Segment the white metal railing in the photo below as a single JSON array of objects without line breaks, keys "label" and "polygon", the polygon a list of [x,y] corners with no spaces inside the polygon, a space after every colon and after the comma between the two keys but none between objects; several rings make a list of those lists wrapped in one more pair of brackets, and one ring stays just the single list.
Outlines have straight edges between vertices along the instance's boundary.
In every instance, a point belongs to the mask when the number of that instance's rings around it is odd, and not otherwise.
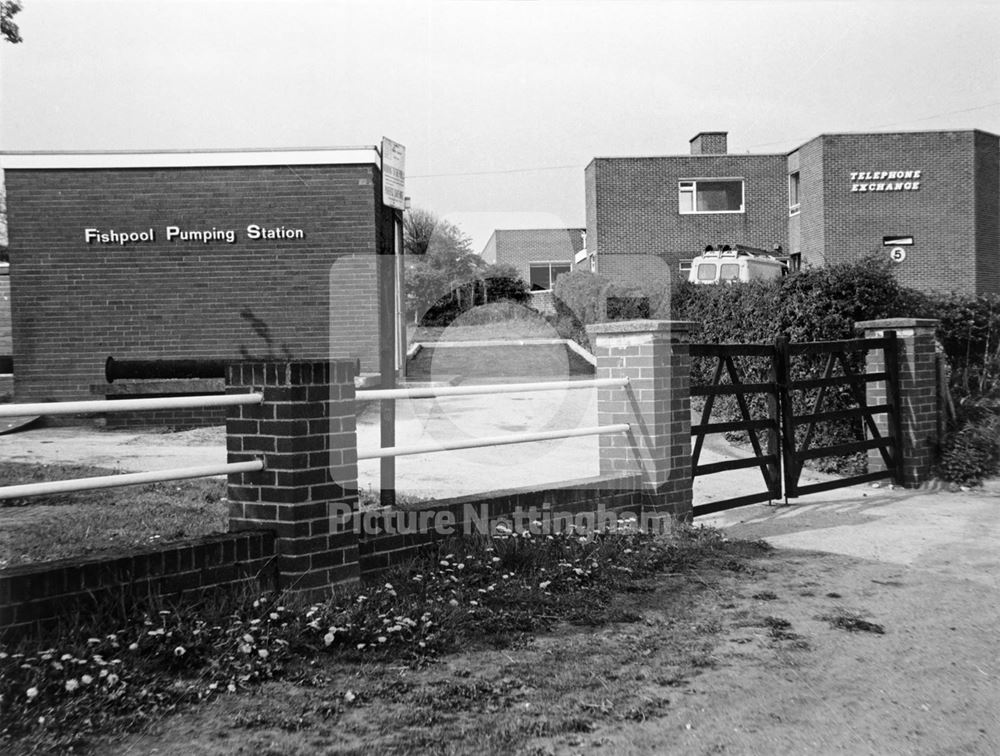
[{"label": "white metal railing", "polygon": [[364,400],[398,399],[407,398],[432,398],[441,397],[543,391],[587,389],[597,387],[624,387],[628,385],[628,378],[608,378],[579,381],[553,381],[511,384],[425,387],[397,389],[369,389],[356,391],[356,398]]},{"label": "white metal railing", "polygon": [[[263,393],[249,393],[136,399],[8,404],[0,405],[0,418],[45,415],[86,414],[131,411],[250,405],[263,403]],[[0,487],[0,500],[40,495],[71,492],[212,476],[233,473],[258,471],[264,469],[264,460],[257,459],[244,462],[170,469],[27,484]]]},{"label": "white metal railing", "polygon": [[[427,387],[418,388],[359,390],[355,394],[360,399],[385,400],[448,397],[506,393],[518,393],[602,387],[628,387],[629,378],[607,378],[579,381],[556,381],[510,384]],[[522,443],[577,437],[630,432],[630,424],[623,423],[610,425],[548,431],[516,433],[461,441],[386,447],[358,451],[357,460],[394,458],[401,456]]]},{"label": "white metal railing", "polygon": [[263,393],[243,393],[223,395],[205,395],[138,399],[98,400],[9,404],[0,404],[0,418],[40,415],[97,414],[131,411],[233,406],[259,404],[263,401]]},{"label": "white metal railing", "polygon": [[465,441],[447,443],[389,447],[358,452],[358,460],[392,457],[444,451],[521,443],[545,440],[628,432],[630,428],[630,424],[615,424],[606,426],[594,426],[574,429],[508,434],[500,436],[486,437]]},{"label": "white metal railing", "polygon": [[32,496],[109,488],[123,486],[205,477],[233,473],[258,471],[264,469],[264,462],[258,459],[245,462],[184,468],[177,468],[145,472],[132,473],[36,483],[0,487],[0,500]]}]

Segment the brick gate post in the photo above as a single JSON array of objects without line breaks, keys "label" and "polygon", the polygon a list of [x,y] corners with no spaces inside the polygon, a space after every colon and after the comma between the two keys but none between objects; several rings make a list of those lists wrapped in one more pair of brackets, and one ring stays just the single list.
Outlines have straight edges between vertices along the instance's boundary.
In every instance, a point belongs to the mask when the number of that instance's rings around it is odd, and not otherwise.
[{"label": "brick gate post", "polygon": [[[888,331],[895,331],[898,345],[899,389],[898,399],[901,410],[899,421],[902,437],[902,484],[908,487],[917,487],[930,477],[938,441],[937,404],[937,372],[935,358],[935,330],[938,323],[936,319],[893,318],[859,322],[854,326],[868,338],[880,338]],[[867,383],[867,399],[869,404],[881,404],[887,401],[887,388],[884,382]],[[881,372],[886,368],[881,350],[868,350],[866,372]],[[868,460],[870,471],[884,470],[885,466],[877,450],[870,450]],[[875,417],[880,434],[887,431],[887,419],[884,414]]]},{"label": "brick gate post", "polygon": [[278,588],[319,598],[330,593],[335,585],[356,582],[360,579],[357,540],[349,513],[358,511],[354,373],[356,369],[353,359],[309,362],[238,363],[227,368],[227,393],[263,391],[263,404],[233,407],[227,416],[227,444],[229,463],[264,457],[265,469],[256,472],[229,475],[230,530],[269,529],[276,533]]},{"label": "brick gate post", "polygon": [[630,382],[625,391],[617,388],[598,388],[598,409],[599,425],[630,423],[631,431],[627,436],[609,435],[600,437],[600,471],[602,475],[626,472],[641,472],[646,507],[682,520],[691,519],[692,505],[689,333],[696,324],[678,321],[634,320],[596,324],[587,327],[596,360],[596,378],[627,377]]}]

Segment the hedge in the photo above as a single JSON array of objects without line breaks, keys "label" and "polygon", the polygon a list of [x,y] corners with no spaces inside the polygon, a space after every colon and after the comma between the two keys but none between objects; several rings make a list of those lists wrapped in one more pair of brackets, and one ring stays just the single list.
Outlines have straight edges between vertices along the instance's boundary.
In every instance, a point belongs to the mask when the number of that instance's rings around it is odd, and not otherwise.
[{"label": "hedge", "polygon": [[[556,281],[556,327],[564,337],[574,338],[589,349],[585,328],[589,323],[650,313],[650,317],[694,321],[700,325],[696,340],[711,343],[771,343],[783,332],[794,342],[848,339],[858,336],[853,327],[859,321],[894,317],[938,318],[938,338],[956,408],[942,441],[938,472],[944,479],[969,484],[996,473],[1000,458],[1000,295],[925,294],[901,286],[893,274],[893,264],[877,256],[858,261],[802,270],[776,281],[714,287],[680,282],[668,290],[618,287],[600,276],[582,272],[563,275]],[[858,439],[861,429],[858,423],[827,423],[818,428],[811,445],[817,447]],[[818,460],[818,468],[835,472],[861,471],[865,465],[864,454],[850,458]],[[746,381],[767,380],[765,360],[741,359],[737,363]],[[855,406],[848,387],[828,392],[823,409],[832,410]],[[820,361],[798,358],[792,366],[792,378],[816,377],[824,365]],[[693,360],[693,381],[708,382],[715,361]],[[740,419],[735,402],[716,402],[718,420]],[[794,396],[796,412],[811,411],[816,391]],[[860,352],[849,361],[853,369],[863,368]],[[754,401],[754,416],[763,411],[763,396]]]}]

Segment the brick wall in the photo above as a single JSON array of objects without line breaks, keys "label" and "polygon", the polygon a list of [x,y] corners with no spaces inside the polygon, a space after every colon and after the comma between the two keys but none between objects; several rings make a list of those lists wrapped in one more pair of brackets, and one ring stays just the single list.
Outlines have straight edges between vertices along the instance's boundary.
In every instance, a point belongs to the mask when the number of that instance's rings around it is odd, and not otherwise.
[{"label": "brick wall", "polygon": [[[378,193],[380,177],[375,165],[298,165],[267,167],[39,170],[6,169],[10,243],[17,400],[27,401],[87,398],[91,384],[101,382],[105,357],[233,359],[275,357],[326,358],[330,345],[331,321],[343,351],[339,356],[360,358],[366,371],[377,366],[377,315],[379,303],[370,257],[390,238]],[[84,241],[84,228],[142,231],[153,227],[155,243],[89,244]],[[240,236],[235,243],[164,240],[167,224],[187,229],[235,229]],[[249,240],[244,229],[249,224],[303,229],[304,239]],[[335,294],[331,317],[331,287]]]},{"label": "brick wall", "polygon": [[604,348],[604,372],[632,377],[630,388],[599,389],[599,417],[617,413],[633,426],[613,447],[602,446],[602,475],[536,490],[524,488],[431,502],[423,510],[450,514],[451,533],[425,528],[409,534],[378,529],[399,511],[358,512],[356,414],[353,361],[241,363],[227,368],[226,389],[229,393],[261,392],[263,402],[230,408],[226,424],[229,462],[263,459],[263,470],[229,475],[230,534],[110,557],[52,563],[0,570],[0,632],[14,627],[19,634],[66,611],[85,610],[90,593],[121,596],[154,593],[175,593],[251,580],[310,598],[326,597],[339,585],[351,585],[413,558],[419,549],[443,535],[490,531],[497,518],[507,519],[519,511],[559,514],[632,512],[650,526],[661,527],[668,517],[689,518],[691,486],[689,459],[677,457],[690,452],[687,347],[679,337],[684,325],[649,321],[605,325],[602,337],[613,331],[625,341],[640,339],[635,349]]},{"label": "brick wall", "polygon": [[[868,338],[880,338],[888,331],[895,331],[897,338],[896,362],[899,370],[899,425],[902,436],[899,452],[902,456],[902,485],[916,487],[930,478],[939,442],[938,401],[938,374],[935,345],[936,320],[898,318],[859,322],[855,326]],[[867,400],[870,405],[881,404],[890,399],[885,382],[880,381],[867,384]],[[868,350],[865,371],[870,374],[884,371],[887,365],[882,350]],[[873,472],[886,469],[878,450],[871,450],[868,456],[869,470]],[[885,414],[876,416],[876,425],[883,436],[888,435],[890,422]]]},{"label": "brick wall", "polygon": [[631,427],[627,434],[600,435],[600,470],[602,474],[636,472],[640,474],[646,509],[667,513],[680,520],[691,519],[692,503],[689,333],[694,323],[658,320],[634,320],[589,325],[587,330],[596,360],[596,379],[627,378],[629,382],[625,388],[598,388],[598,423],[603,426],[625,423]]},{"label": "brick wall", "polygon": [[987,292],[1000,293],[1000,140],[995,136],[976,131],[974,135],[975,160],[974,167],[976,227],[975,247],[976,251],[976,292]]},{"label": "brick wall", "polygon": [[[526,282],[530,282],[530,263],[535,262],[560,262],[572,265],[576,253],[583,249],[583,229],[523,229],[521,230],[496,230],[491,238],[490,242],[484,250],[484,258],[496,263],[513,265]],[[487,253],[491,255],[491,259],[485,257]]]},{"label": "brick wall", "polygon": [[230,530],[272,529],[276,536],[276,561],[280,589],[308,593],[327,593],[334,585],[357,580],[357,544],[339,515],[357,509],[358,495],[354,380],[355,362],[348,360],[319,362],[247,363],[228,367],[227,392],[262,391],[264,404],[231,407],[227,421],[228,462],[237,463],[264,457],[265,470],[230,475],[227,496],[230,503]]},{"label": "brick wall", "polygon": [[107,600],[118,600],[122,597],[141,599],[157,595],[182,597],[226,585],[245,583],[261,590],[269,590],[274,584],[274,536],[270,532],[244,532],[214,536],[117,555],[70,559],[0,569],[0,636],[9,641],[78,612],[85,612]]},{"label": "brick wall", "polygon": [[[457,535],[490,532],[498,521],[508,518],[516,512],[538,511],[541,520],[547,513],[587,513],[600,511],[640,515],[643,504],[638,475],[619,474],[567,482],[561,486],[542,489],[524,488],[435,501],[401,515],[400,511],[360,513],[358,550],[362,580],[375,579],[385,570],[403,565],[415,558],[423,548],[449,534],[433,531],[418,532],[422,514],[434,512],[439,518],[432,522],[451,523],[451,532]],[[440,513],[448,512],[448,520],[440,519]]]},{"label": "brick wall", "polygon": [[12,355],[12,333],[10,291],[10,277],[7,275],[0,275],[0,355]]},{"label": "brick wall", "polygon": [[788,173],[799,170],[800,180],[800,212],[789,216],[789,240],[788,253],[801,253],[803,265],[820,266],[826,262],[826,255],[824,243],[824,223],[825,213],[824,198],[823,143],[821,138],[810,141],[788,156]]},{"label": "brick wall", "polygon": [[[997,176],[997,137],[972,131],[915,133],[826,135],[820,138],[822,146],[824,254],[827,262],[854,261],[869,253],[888,254],[889,249],[883,246],[883,236],[912,234],[915,244],[906,248],[907,259],[895,268],[901,284],[927,291],[959,291],[972,293],[985,288],[980,282],[993,281],[1000,273],[995,240],[999,222]],[[891,171],[921,170],[920,187],[917,191],[853,192],[852,171]],[[985,240],[983,258],[977,258],[977,237]]]},{"label": "brick wall", "polygon": [[[691,156],[635,158],[595,158],[587,168],[587,248],[598,253],[598,272],[603,274],[608,256],[623,254],[662,257],[671,271],[676,271],[678,261],[696,256],[709,244],[738,243],[769,250],[777,243],[787,248],[788,219],[787,206],[787,163],[785,155],[703,155]],[[744,213],[720,214],[680,214],[678,199],[678,181],[706,177],[744,178]]]},{"label": "brick wall", "polygon": [[484,261],[491,264],[496,263],[497,255],[497,245],[496,232],[494,231],[480,255]]}]

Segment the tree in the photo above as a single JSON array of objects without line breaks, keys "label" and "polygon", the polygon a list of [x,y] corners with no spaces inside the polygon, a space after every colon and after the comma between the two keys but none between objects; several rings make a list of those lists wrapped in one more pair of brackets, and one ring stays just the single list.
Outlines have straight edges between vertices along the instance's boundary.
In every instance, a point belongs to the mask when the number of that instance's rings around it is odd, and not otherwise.
[{"label": "tree", "polygon": [[429,211],[414,208],[404,215],[404,251],[407,255],[405,277],[407,306],[417,322],[433,311],[437,319],[447,319],[447,313],[458,312],[471,305],[480,289],[481,272],[485,265],[484,261],[471,251],[471,240],[455,225],[440,219]]},{"label": "tree", "polygon": [[446,252],[457,256],[472,254],[471,241],[456,225],[439,218],[432,212],[414,207],[403,215],[404,254],[421,256],[433,251]]},{"label": "tree", "polygon": [[13,22],[12,17],[22,10],[19,0],[2,0],[0,3],[0,33],[9,43],[18,43],[22,41],[17,24]]},{"label": "tree", "polygon": [[514,265],[501,263],[488,265],[480,272],[485,285],[485,298],[487,302],[504,301],[512,301],[518,303],[527,303],[531,297],[527,283],[522,279]]}]

